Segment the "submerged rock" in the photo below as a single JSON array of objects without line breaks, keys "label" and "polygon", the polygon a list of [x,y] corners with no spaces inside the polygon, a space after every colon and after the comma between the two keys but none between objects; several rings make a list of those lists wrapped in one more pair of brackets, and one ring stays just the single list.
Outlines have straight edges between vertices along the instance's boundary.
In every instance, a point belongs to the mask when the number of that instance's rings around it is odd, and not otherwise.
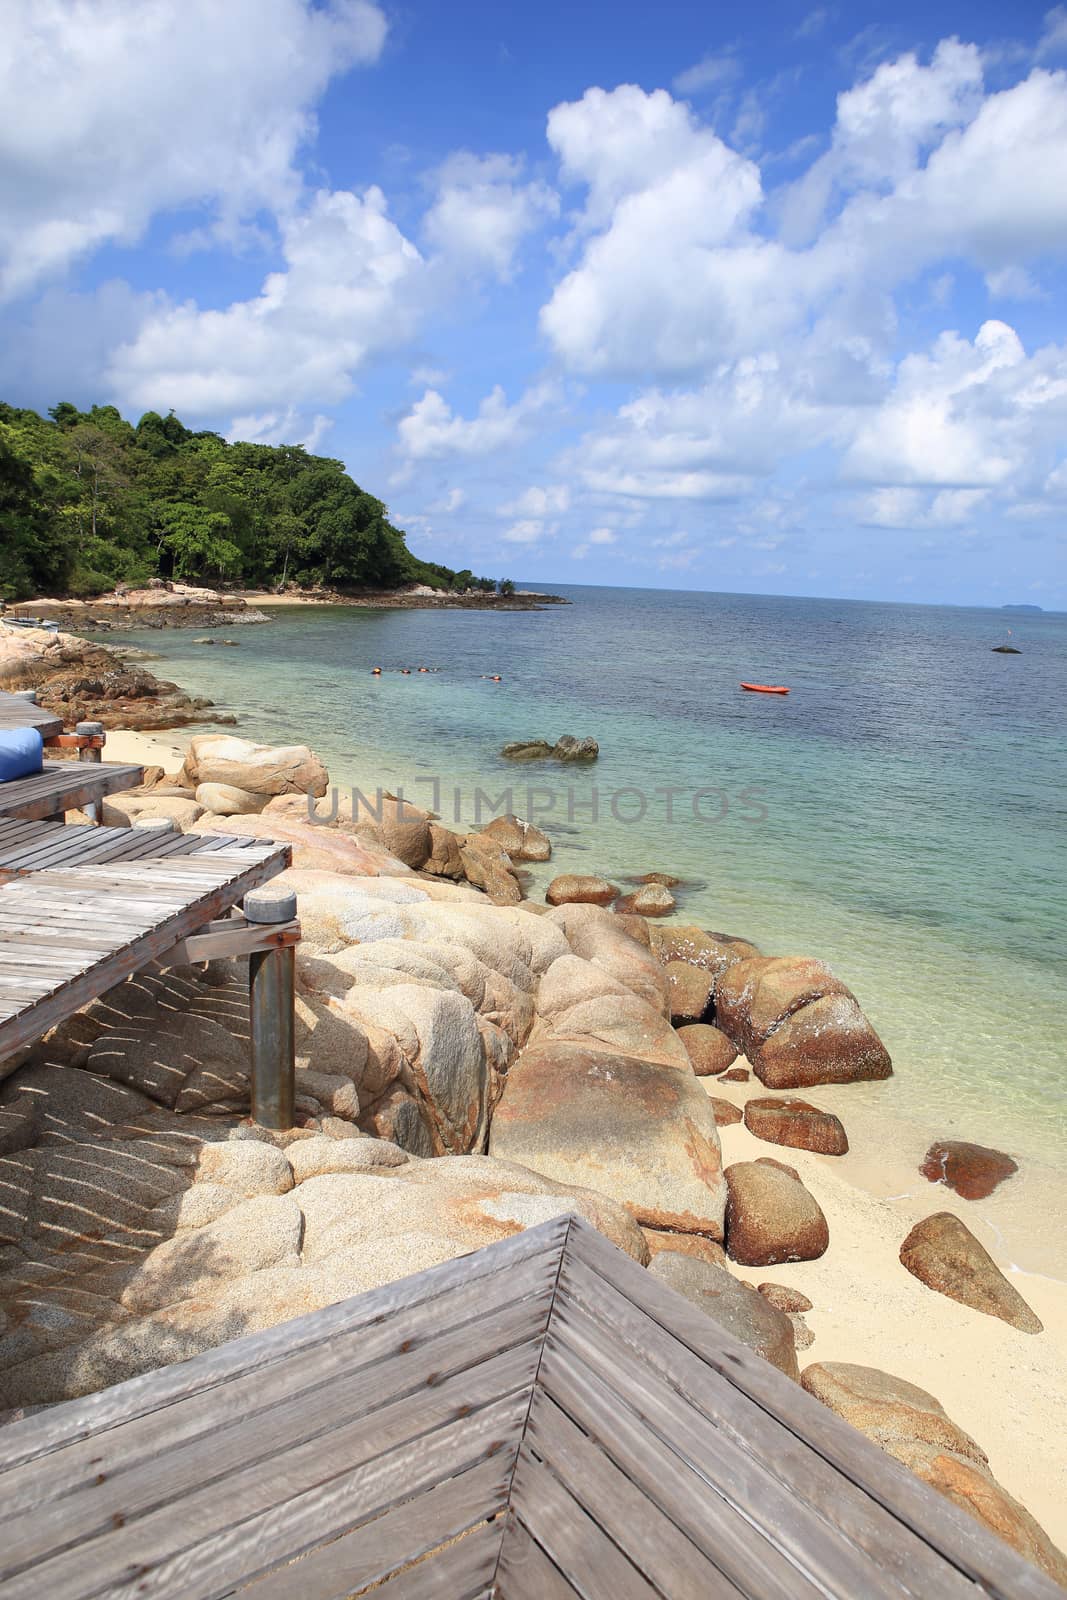
[{"label": "submerged rock", "polygon": [[913,1228],[901,1246],[900,1260],[909,1272],[930,1288],[974,1309],[1000,1318],[1021,1331],[1036,1334],[1043,1331],[1042,1323],[963,1222],[952,1213],[942,1212],[924,1219]]},{"label": "submerged rock", "polygon": [[976,1144],[954,1140],[940,1140],[931,1145],[919,1170],[931,1182],[943,1184],[967,1199],[974,1200],[986,1198],[1003,1182],[1019,1169],[1012,1157],[1003,1152]]},{"label": "submerged rock", "polygon": [[572,735],[562,735],[554,745],[544,740],[514,741],[504,746],[501,752],[504,757],[514,760],[536,760],[552,758],[567,762],[595,760],[599,753],[599,746],[596,740],[590,737],[577,738]]},{"label": "submerged rock", "polygon": [[631,894],[620,897],[616,903],[616,913],[621,914],[635,914],[646,917],[656,917],[669,914],[676,907],[676,901],[670,890],[659,884],[653,883],[642,887]]}]

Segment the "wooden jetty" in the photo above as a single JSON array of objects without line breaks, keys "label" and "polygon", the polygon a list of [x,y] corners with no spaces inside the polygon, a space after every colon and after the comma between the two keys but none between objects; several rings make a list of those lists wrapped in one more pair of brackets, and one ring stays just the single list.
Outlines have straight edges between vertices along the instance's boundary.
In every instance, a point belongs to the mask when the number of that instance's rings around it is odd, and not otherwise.
[{"label": "wooden jetty", "polygon": [[0,1429],[0,1592],[6,1600],[170,1600],[338,1600],[373,1593],[377,1600],[654,1600],[979,1600],[1062,1600],[1062,1592],[962,1511],[934,1493],[792,1382],[577,1219],[564,1217],[427,1272]]}]

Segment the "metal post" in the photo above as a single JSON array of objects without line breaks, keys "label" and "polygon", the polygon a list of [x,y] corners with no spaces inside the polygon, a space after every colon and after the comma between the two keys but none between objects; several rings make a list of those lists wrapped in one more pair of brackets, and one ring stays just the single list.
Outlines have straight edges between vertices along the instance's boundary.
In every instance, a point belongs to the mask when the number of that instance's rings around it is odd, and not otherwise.
[{"label": "metal post", "polygon": [[[278,949],[252,953],[249,958],[249,987],[252,1061],[251,1114],[254,1122],[269,1129],[284,1130],[293,1126],[295,1082],[295,951],[292,945]],[[247,921],[258,924],[279,924],[292,921],[296,915],[296,894],[291,891],[267,886],[247,893],[242,907]]]}]

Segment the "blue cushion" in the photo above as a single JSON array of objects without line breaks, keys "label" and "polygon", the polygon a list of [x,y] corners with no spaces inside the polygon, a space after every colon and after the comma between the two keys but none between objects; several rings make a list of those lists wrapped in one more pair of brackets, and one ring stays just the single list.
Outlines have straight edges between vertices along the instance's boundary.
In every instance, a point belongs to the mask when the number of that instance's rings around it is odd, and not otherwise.
[{"label": "blue cushion", "polygon": [[40,773],[43,765],[43,742],[41,733],[35,728],[18,729],[0,729],[0,783]]}]

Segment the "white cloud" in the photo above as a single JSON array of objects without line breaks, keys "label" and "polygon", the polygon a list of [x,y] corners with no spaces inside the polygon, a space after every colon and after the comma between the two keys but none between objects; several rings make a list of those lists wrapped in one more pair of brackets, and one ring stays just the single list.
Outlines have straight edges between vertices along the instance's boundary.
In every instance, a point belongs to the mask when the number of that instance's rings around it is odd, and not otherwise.
[{"label": "white cloud", "polygon": [[223,311],[201,310],[193,301],[167,307],[148,318],[132,341],[116,350],[108,372],[109,385],[127,404],[211,416],[243,406],[336,402],[350,391],[353,372],[373,353],[403,344],[414,333],[420,311],[422,257],[388,217],[382,191],[372,187],[361,196],[346,191],[317,193],[307,208],[287,221],[282,232],[286,269],[268,275],[257,298],[235,303]]},{"label": "white cloud", "polygon": [[559,197],[542,180],[520,182],[522,162],[507,155],[475,156],[468,152],[456,152],[436,172],[437,197],[424,219],[423,230],[429,245],[453,266],[477,270],[486,269],[505,282],[513,275],[516,250],[525,236],[559,214]]},{"label": "white cloud", "polygon": [[617,535],[612,529],[605,527],[600,527],[593,530],[588,537],[588,542],[592,545],[602,546],[611,545],[617,542]]},{"label": "white cloud", "polygon": [[227,439],[271,445],[287,444],[300,445],[311,454],[315,453],[322,440],[334,425],[332,419],[317,413],[310,422],[291,407],[283,411],[277,410],[257,415],[247,415],[234,418],[226,432]]},{"label": "white cloud", "polygon": [[440,499],[432,504],[427,508],[431,513],[440,514],[451,514],[459,510],[466,503],[466,493],[458,487],[453,487]]},{"label": "white cloud", "polygon": [[1037,47],[1036,56],[1040,59],[1067,54],[1067,6],[1057,5],[1044,14],[1045,28]]},{"label": "white cloud", "polygon": [[679,73],[673,80],[673,86],[678,93],[685,96],[695,95],[704,90],[723,87],[735,81],[741,70],[739,63],[733,53],[708,53],[692,66]]},{"label": "white cloud", "polygon": [[529,516],[542,517],[567,511],[570,504],[570,491],[565,485],[548,485],[543,487],[539,486],[531,486],[515,500],[500,507],[500,515],[505,516]]},{"label": "white cloud", "polygon": [[526,545],[538,542],[545,532],[544,523],[538,519],[524,519],[515,523],[503,533],[502,537],[505,542]]},{"label": "white cloud", "polygon": [[5,0],[0,51],[0,296],[19,294],[104,243],[135,244],[152,217],[161,211],[202,206],[226,228],[260,209],[291,204],[300,185],[293,161],[316,127],[311,109],[331,78],[379,56],[387,30],[384,14],[367,0],[338,0],[319,6],[308,0],[143,0]]},{"label": "white cloud", "polygon": [[399,450],[410,461],[446,458],[452,456],[478,457],[517,444],[527,437],[536,415],[555,399],[555,386],[544,384],[530,389],[513,405],[509,407],[504,390],[499,385],[482,401],[475,417],[468,419],[457,416],[442,395],[435,390],[428,390],[399,423],[397,427]]},{"label": "white cloud", "polygon": [[986,274],[985,282],[990,295],[999,298],[1018,300],[1031,300],[1043,298],[1043,292],[1031,273],[1026,269],[1017,265],[1010,265]]}]

